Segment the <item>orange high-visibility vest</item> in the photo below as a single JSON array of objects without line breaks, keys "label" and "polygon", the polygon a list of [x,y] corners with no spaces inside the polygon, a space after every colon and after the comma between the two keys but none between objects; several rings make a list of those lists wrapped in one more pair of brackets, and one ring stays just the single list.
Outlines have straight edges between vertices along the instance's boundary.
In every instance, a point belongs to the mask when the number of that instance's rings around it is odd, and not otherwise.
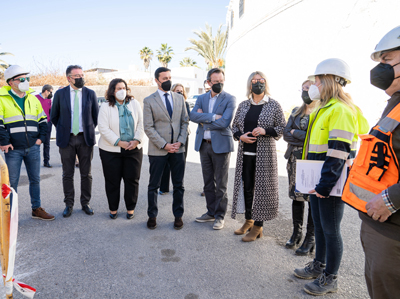
[{"label": "orange high-visibility vest", "polygon": [[374,196],[391,186],[399,182],[399,166],[398,161],[393,149],[392,140],[392,133],[400,123],[400,105],[396,105],[386,117],[379,121],[377,125],[373,128],[369,134],[358,135],[361,139],[361,147],[352,165],[343,191],[342,200],[353,207],[362,212],[367,213],[365,206]]}]

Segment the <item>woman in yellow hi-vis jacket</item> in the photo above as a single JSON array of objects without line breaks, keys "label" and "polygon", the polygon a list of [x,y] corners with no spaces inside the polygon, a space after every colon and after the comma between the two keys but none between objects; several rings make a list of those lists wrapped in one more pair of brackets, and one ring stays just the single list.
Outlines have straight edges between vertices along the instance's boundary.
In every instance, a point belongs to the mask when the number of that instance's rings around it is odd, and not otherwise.
[{"label": "woman in yellow hi-vis jacket", "polygon": [[350,95],[344,92],[343,88],[351,79],[348,65],[340,59],[328,59],[323,61],[318,65],[314,74],[308,78],[315,82],[309,89],[309,95],[311,99],[320,101],[319,108],[311,114],[303,151],[303,159],[324,161],[321,172],[321,177],[314,190],[310,190],[310,200],[312,216],[314,221],[315,229],[316,254],[315,259],[307,264],[305,268],[297,269],[294,272],[297,277],[304,279],[315,279],[314,281],[305,285],[304,289],[308,294],[321,295],[337,291],[337,276],[343,252],[343,244],[340,229],[340,224],[344,210],[344,203],[340,197],[330,196],[332,190],[340,176],[347,161],[355,157],[358,135],[367,132],[369,128],[368,124],[358,107],[354,105]]}]

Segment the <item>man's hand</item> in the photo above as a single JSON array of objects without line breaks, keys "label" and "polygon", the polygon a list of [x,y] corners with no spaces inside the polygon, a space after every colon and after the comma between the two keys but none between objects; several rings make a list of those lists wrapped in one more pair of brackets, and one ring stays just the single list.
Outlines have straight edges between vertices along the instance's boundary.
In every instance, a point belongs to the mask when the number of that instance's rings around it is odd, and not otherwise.
[{"label": "man's hand", "polygon": [[138,146],[139,142],[140,141],[134,140],[130,141],[128,144],[128,148],[127,146],[126,150],[132,150],[136,148]]},{"label": "man's hand", "polygon": [[175,152],[178,152],[181,146],[181,143],[180,142],[177,142],[172,144],[174,146],[175,150]]},{"label": "man's hand", "polygon": [[129,142],[125,141],[120,141],[118,142],[118,146],[119,146],[124,149],[126,150],[129,145]]},{"label": "man's hand", "polygon": [[41,145],[42,143],[43,142],[39,139],[37,139],[36,144],[37,145]]},{"label": "man's hand", "polygon": [[221,115],[216,115],[215,118],[215,120],[217,120],[221,118],[223,116]]},{"label": "man's hand", "polygon": [[176,149],[175,151],[175,146],[173,144],[169,143],[167,143],[164,148],[164,150],[165,150],[169,153],[175,153]]},{"label": "man's hand", "polygon": [[0,147],[1,151],[6,152],[4,153],[8,153],[8,151],[11,147],[11,150],[13,150],[13,147],[10,143],[9,145],[1,146]]},{"label": "man's hand", "polygon": [[265,135],[266,133],[265,129],[258,127],[256,128],[252,131],[252,135],[255,136]]},{"label": "man's hand", "polygon": [[252,133],[250,132],[248,132],[240,136],[240,140],[246,143],[251,143],[249,144],[256,142],[257,138],[255,137],[249,137],[248,135]]},{"label": "man's hand", "polygon": [[315,189],[311,190],[307,193],[313,194],[315,193],[315,195],[319,198],[328,198],[326,196],[322,196],[322,195],[315,191]]},{"label": "man's hand", "polygon": [[372,198],[372,200],[367,203],[365,207],[366,207],[367,213],[373,220],[383,222],[387,220],[390,215],[391,217],[391,213],[385,204],[385,203],[382,197],[381,193],[378,194]]},{"label": "man's hand", "polygon": [[203,113],[203,110],[199,108],[197,111],[197,113]]},{"label": "man's hand", "polygon": [[296,129],[293,129],[289,132],[292,134],[293,136],[293,134],[295,130]]}]

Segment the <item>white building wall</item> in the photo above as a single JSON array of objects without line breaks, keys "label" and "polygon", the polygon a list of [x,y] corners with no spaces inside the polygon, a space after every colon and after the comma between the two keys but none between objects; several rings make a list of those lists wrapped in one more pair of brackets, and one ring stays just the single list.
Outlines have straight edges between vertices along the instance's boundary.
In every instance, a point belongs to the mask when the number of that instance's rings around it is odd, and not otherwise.
[{"label": "white building wall", "polygon": [[[396,0],[281,0],[270,1],[262,0],[245,0],[244,15],[239,19],[239,0],[231,0],[227,14],[227,24],[229,31],[226,59],[226,77],[225,90],[235,95],[239,101],[245,99],[247,77],[254,71],[259,70],[266,74],[273,98],[280,102],[284,110],[288,111],[292,106],[302,104],[300,96],[301,83],[315,70],[316,65],[324,59],[336,57],[345,60],[350,66],[352,73],[352,83],[345,88],[361,108],[372,126],[382,111],[388,98],[385,93],[370,85],[369,72],[377,64],[370,59],[371,53],[383,35],[400,24],[398,16],[400,9],[400,1]],[[230,26],[231,10],[234,11],[233,27]]]}]

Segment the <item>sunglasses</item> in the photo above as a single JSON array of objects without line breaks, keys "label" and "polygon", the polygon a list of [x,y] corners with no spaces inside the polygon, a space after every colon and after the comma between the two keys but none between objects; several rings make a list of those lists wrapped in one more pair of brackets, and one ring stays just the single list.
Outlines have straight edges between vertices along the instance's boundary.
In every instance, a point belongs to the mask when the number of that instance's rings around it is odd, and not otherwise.
[{"label": "sunglasses", "polygon": [[25,77],[27,78],[21,78],[13,79],[13,81],[16,81],[17,80],[21,82],[22,83],[26,81],[30,82],[30,77]]}]

